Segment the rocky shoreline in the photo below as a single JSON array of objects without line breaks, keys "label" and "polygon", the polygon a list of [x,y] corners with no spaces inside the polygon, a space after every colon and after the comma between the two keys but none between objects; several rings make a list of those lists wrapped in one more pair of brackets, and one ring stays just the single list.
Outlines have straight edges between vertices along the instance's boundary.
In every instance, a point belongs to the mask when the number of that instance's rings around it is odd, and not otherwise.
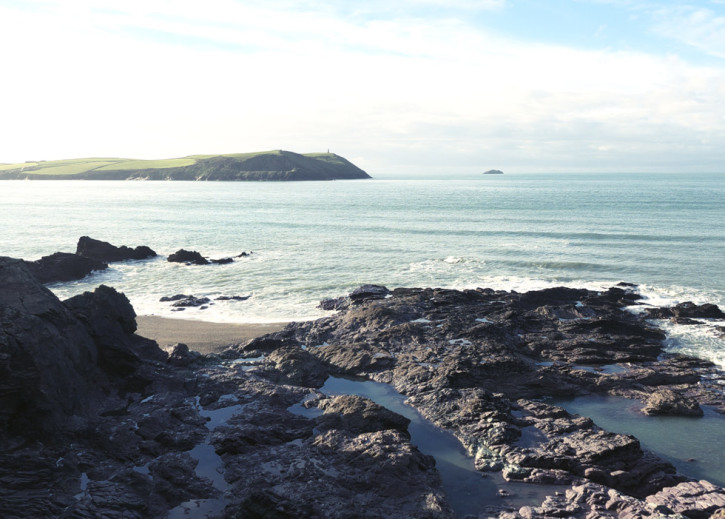
[{"label": "rocky shoreline", "polygon": [[[455,516],[434,461],[410,442],[406,419],[362,397],[325,395],[320,389],[329,376],[363,378],[392,385],[426,419],[457,436],[483,476],[497,474],[513,484],[559,485],[540,505],[514,506],[508,500],[493,501],[478,512],[478,517],[724,517],[725,489],[707,482],[690,481],[667,462],[644,450],[636,438],[602,430],[590,420],[543,401],[543,397],[603,394],[622,396],[643,402],[648,413],[696,416],[704,405],[725,413],[722,372],[706,361],[662,352],[665,335],[647,319],[723,319],[717,307],[692,305],[634,313],[626,309],[640,302],[634,286],[617,286],[603,292],[561,288],[521,293],[482,289],[465,291],[364,286],[345,297],[320,303],[337,313],[317,321],[289,324],[284,330],[229,347],[220,354],[201,355],[180,344],[165,352],[154,342],[136,335],[135,313],[125,296],[106,286],[61,302],[31,273],[26,262],[0,257],[0,517],[122,518],[183,517],[185,511],[198,517],[267,518],[446,518]],[[312,419],[289,411],[300,403],[319,412]]]}]

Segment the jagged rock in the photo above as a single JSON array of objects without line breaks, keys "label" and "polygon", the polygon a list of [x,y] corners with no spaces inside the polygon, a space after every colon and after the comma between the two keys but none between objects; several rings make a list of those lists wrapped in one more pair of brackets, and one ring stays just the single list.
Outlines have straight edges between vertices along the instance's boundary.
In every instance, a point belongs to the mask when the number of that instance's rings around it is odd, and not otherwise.
[{"label": "jagged rock", "polygon": [[[684,478],[670,464],[641,449],[637,438],[602,431],[589,418],[572,415],[539,399],[554,394],[614,394],[643,399],[655,390],[673,390],[700,403],[723,405],[717,384],[698,384],[702,375],[717,376],[710,364],[679,356],[662,355],[662,332],[624,308],[636,302],[636,294],[619,286],[602,292],[558,288],[526,294],[491,290],[395,289],[364,287],[341,301],[338,313],[313,322],[292,323],[283,330],[230,348],[220,355],[198,356],[177,344],[168,359],[157,347],[136,337],[133,311],[125,298],[107,286],[60,303],[17,261],[2,259],[0,265],[0,422],[14,426],[0,431],[0,515],[11,517],[164,517],[175,504],[212,497],[223,501],[225,517],[360,517],[432,519],[453,517],[433,460],[410,445],[406,419],[358,396],[326,397],[317,390],[328,375],[361,375],[393,385],[421,415],[458,436],[479,470],[500,470],[511,481],[574,485],[536,506],[505,510],[504,501],[493,503],[479,514],[488,517],[677,517],[672,510],[695,515],[718,505],[722,489],[679,487]],[[35,400],[63,407],[58,417],[83,416],[71,429],[47,428],[63,422],[26,405]],[[196,456],[203,453],[211,468],[223,473],[224,495],[196,472]],[[49,364],[29,364],[17,341],[48,357]],[[79,373],[74,361],[95,351],[95,361],[86,373]],[[43,443],[28,441],[30,426],[36,427],[45,422]],[[287,408],[301,402],[314,417],[293,415]],[[680,495],[668,504],[642,501],[647,496],[671,496]],[[76,410],[68,402],[78,398],[86,407]],[[599,366],[616,363],[622,368],[612,372]]]},{"label": "jagged rock", "polygon": [[79,239],[76,251],[76,255],[102,262],[113,262],[129,260],[140,260],[149,258],[158,255],[152,249],[146,246],[139,246],[132,248],[125,246],[118,247],[106,242],[94,239],[87,236],[84,236]]},{"label": "jagged rock", "polygon": [[38,260],[25,262],[29,271],[42,283],[79,280],[85,277],[94,271],[99,271],[107,269],[108,265],[103,262],[69,253],[58,252],[43,257]]},{"label": "jagged rock", "polygon": [[98,364],[105,372],[113,376],[126,378],[126,382],[133,381],[138,384],[145,385],[150,381],[135,380],[129,376],[137,370],[144,358],[164,362],[168,357],[155,342],[135,335],[136,327],[136,314],[126,296],[107,286],[101,285],[92,292],[86,292],[63,302],[79,320],[85,324],[98,348]]},{"label": "jagged rock", "polygon": [[171,348],[171,353],[169,354],[168,361],[172,365],[185,367],[192,364],[201,358],[201,353],[194,351],[190,351],[187,345],[182,343],[176,343]]},{"label": "jagged rock", "polygon": [[407,430],[410,420],[379,405],[365,398],[354,395],[343,395],[319,401],[317,406],[324,411],[323,415],[317,419],[318,428],[322,430],[337,429],[342,429],[358,434],[392,429],[407,435]]},{"label": "jagged rock", "polygon": [[208,498],[215,497],[219,493],[213,487],[210,481],[199,478],[194,470],[199,461],[192,458],[186,453],[181,454],[171,453],[160,457],[149,465],[149,471],[153,477],[154,491],[163,497],[170,508],[177,506],[181,503],[191,499]]},{"label": "jagged rock", "polygon": [[498,517],[509,519],[545,519],[553,517],[569,517],[573,519],[607,518],[630,519],[637,519],[650,517],[660,519],[685,519],[684,517],[673,512],[665,507],[656,507],[592,482],[573,486],[565,491],[552,496],[548,496],[539,507],[528,506],[522,507],[517,513],[509,514],[503,513]]},{"label": "jagged rock", "polygon": [[[275,378],[278,383],[286,383],[309,387],[318,387],[322,386],[329,375],[326,365],[315,356],[297,347],[284,347],[273,350],[268,356],[268,360],[274,363],[274,373],[280,375]],[[265,374],[262,376],[269,376],[269,374]]]},{"label": "jagged rock", "polygon": [[330,298],[321,300],[319,304],[318,303],[318,308],[325,310],[332,311],[342,310],[346,309],[349,305],[350,301],[348,297],[341,297],[339,298]]},{"label": "jagged rock", "polygon": [[350,292],[349,298],[354,302],[360,302],[364,300],[379,299],[384,298],[391,292],[386,287],[378,285],[364,285]]},{"label": "jagged rock", "polygon": [[702,417],[704,413],[695,399],[686,397],[670,389],[660,389],[652,393],[647,400],[645,406],[642,410],[643,413],[650,416],[657,415],[684,416]]},{"label": "jagged rock", "polygon": [[692,302],[689,301],[680,303],[673,307],[648,309],[647,313],[650,318],[662,319],[675,318],[704,318],[725,319],[725,315],[716,304],[708,304],[698,305]]},{"label": "jagged rock", "polygon": [[212,301],[206,297],[197,297],[192,295],[179,294],[172,296],[165,296],[160,298],[160,302],[172,302],[171,306],[177,308],[194,307],[198,307],[209,304]]},{"label": "jagged rock", "polygon": [[168,256],[167,261],[172,262],[186,263],[187,265],[191,264],[200,265],[206,265],[210,263],[207,259],[202,256],[199,252],[195,251],[188,251],[184,249],[181,249]]},{"label": "jagged rock", "polygon": [[24,433],[41,430],[53,430],[60,427],[73,415],[87,416],[100,396],[96,380],[98,376],[97,367],[98,349],[87,329],[58,298],[42,285],[22,260],[0,257],[0,431],[7,428]]},{"label": "jagged rock", "polygon": [[647,503],[657,506],[663,506],[692,519],[706,519],[720,509],[725,508],[725,489],[706,481],[683,482],[676,486],[663,489],[659,492],[646,498]]},{"label": "jagged rock", "polygon": [[233,263],[233,258],[231,258],[227,257],[227,258],[214,259],[210,259],[209,262],[215,264],[226,264]]},{"label": "jagged rock", "polygon": [[244,301],[250,298],[252,296],[250,295],[246,296],[219,296],[215,298],[215,300],[226,301]]}]

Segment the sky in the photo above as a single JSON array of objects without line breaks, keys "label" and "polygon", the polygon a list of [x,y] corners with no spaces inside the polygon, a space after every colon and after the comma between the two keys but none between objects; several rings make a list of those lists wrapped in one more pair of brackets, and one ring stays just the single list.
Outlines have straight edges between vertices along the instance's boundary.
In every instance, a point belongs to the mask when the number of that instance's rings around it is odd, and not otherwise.
[{"label": "sky", "polygon": [[674,1],[582,0],[370,0],[365,2],[302,0],[0,0],[0,163],[85,157],[118,157],[148,159],[280,149],[303,153],[331,150],[373,174],[471,173],[496,168],[511,172],[725,172],[725,0]]}]

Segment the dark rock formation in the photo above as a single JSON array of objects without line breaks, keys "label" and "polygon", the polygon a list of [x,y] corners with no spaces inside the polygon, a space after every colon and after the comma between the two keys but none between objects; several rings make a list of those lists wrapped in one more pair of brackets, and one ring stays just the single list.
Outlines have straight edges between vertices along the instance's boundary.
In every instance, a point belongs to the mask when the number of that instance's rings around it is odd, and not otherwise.
[{"label": "dark rock formation", "polygon": [[725,319],[725,315],[716,304],[708,304],[698,305],[688,301],[677,305],[673,307],[658,308],[648,309],[647,314],[652,318],[660,319],[699,318],[704,318]]},{"label": "dark rock formation", "polygon": [[199,307],[204,305],[211,304],[211,300],[206,297],[197,297],[192,295],[178,294],[173,296],[165,296],[160,298],[160,302],[172,302],[171,307]]},{"label": "dark rock formation", "polygon": [[224,301],[244,301],[250,298],[252,296],[250,295],[248,296],[219,296],[215,298],[215,300]]},{"label": "dark rock formation", "polygon": [[680,483],[674,487],[666,488],[654,495],[647,497],[646,502],[659,507],[665,507],[676,513],[680,513],[691,519],[706,519],[713,516],[714,512],[725,510],[725,489],[712,484],[706,481]]},{"label": "dark rock formation", "polygon": [[24,433],[51,431],[69,421],[71,416],[87,417],[100,395],[96,385],[100,375],[97,369],[98,349],[86,327],[47,289],[31,273],[26,262],[0,256],[0,431],[8,429]]},{"label": "dark rock formation", "polygon": [[[367,285],[339,301],[337,314],[313,322],[291,323],[284,330],[237,345],[218,355],[203,356],[178,343],[167,357],[153,342],[135,336],[135,314],[123,295],[106,286],[61,303],[30,274],[22,261],[1,258],[0,273],[0,517],[106,517],[110,519],[166,517],[175,506],[198,512],[202,504],[217,503],[219,517],[372,517],[428,519],[454,517],[433,459],[410,444],[407,419],[359,396],[326,396],[319,391],[328,375],[365,377],[392,384],[423,416],[457,436],[480,471],[500,473],[515,489],[519,482],[562,485],[539,505],[510,508],[493,501],[479,516],[505,518],[594,517],[706,517],[722,506],[724,490],[711,484],[688,482],[668,463],[643,450],[635,437],[603,431],[591,421],[540,399],[555,395],[613,394],[651,402],[651,408],[686,407],[692,403],[722,406],[721,375],[706,362],[662,353],[662,333],[643,318],[624,310],[638,298],[624,286],[600,292],[560,288],[523,294],[490,290],[395,289]],[[310,416],[290,412],[302,407]]]},{"label": "dark rock formation", "polygon": [[87,258],[70,253],[57,252],[48,256],[45,256],[38,260],[25,262],[29,271],[42,283],[47,283],[63,281],[71,281],[81,279],[93,272],[103,270],[109,268],[106,263],[93,259]]},{"label": "dark rock formation", "polygon": [[650,395],[642,412],[647,415],[695,416],[700,417],[705,414],[695,399],[685,397],[677,392],[670,389],[659,389]]},{"label": "dark rock formation", "polygon": [[206,265],[210,263],[207,259],[202,256],[199,252],[195,251],[188,251],[184,249],[181,249],[168,256],[167,261],[172,262],[186,263],[187,265],[191,264],[200,265]]},{"label": "dark rock formation", "polygon": [[379,405],[365,398],[354,395],[344,395],[326,399],[320,400],[316,406],[325,413],[317,419],[318,428],[322,430],[337,429],[345,429],[357,434],[388,430],[396,430],[404,435],[408,434],[407,428],[410,420]]},{"label": "dark rock formation", "polygon": [[115,262],[129,260],[140,260],[149,258],[158,255],[152,249],[146,246],[139,246],[132,248],[125,246],[118,247],[106,242],[94,239],[87,236],[84,236],[79,239],[76,251],[76,255],[102,262]]},{"label": "dark rock formation", "polygon": [[41,432],[66,427],[72,420],[87,419],[115,379],[120,380],[124,390],[136,390],[151,383],[149,376],[138,371],[144,360],[165,360],[166,356],[153,341],[136,336],[135,314],[126,297],[109,287],[101,286],[92,293],[87,292],[62,303],[31,274],[23,261],[0,257],[0,321],[2,325],[0,341],[0,429]]}]

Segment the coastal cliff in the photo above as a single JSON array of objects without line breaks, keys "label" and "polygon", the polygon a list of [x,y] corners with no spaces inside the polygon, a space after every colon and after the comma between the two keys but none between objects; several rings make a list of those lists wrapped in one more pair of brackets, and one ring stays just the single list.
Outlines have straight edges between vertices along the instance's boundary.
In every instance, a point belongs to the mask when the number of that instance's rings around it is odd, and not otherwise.
[{"label": "coastal cliff", "polygon": [[158,160],[137,160],[110,158],[95,158],[32,162],[0,166],[0,179],[61,180],[77,179],[96,180],[179,180],[230,181],[297,181],[362,179],[371,178],[367,173],[344,158],[333,153],[316,153],[302,154],[281,150],[274,151],[221,155],[197,155],[174,159]]}]

